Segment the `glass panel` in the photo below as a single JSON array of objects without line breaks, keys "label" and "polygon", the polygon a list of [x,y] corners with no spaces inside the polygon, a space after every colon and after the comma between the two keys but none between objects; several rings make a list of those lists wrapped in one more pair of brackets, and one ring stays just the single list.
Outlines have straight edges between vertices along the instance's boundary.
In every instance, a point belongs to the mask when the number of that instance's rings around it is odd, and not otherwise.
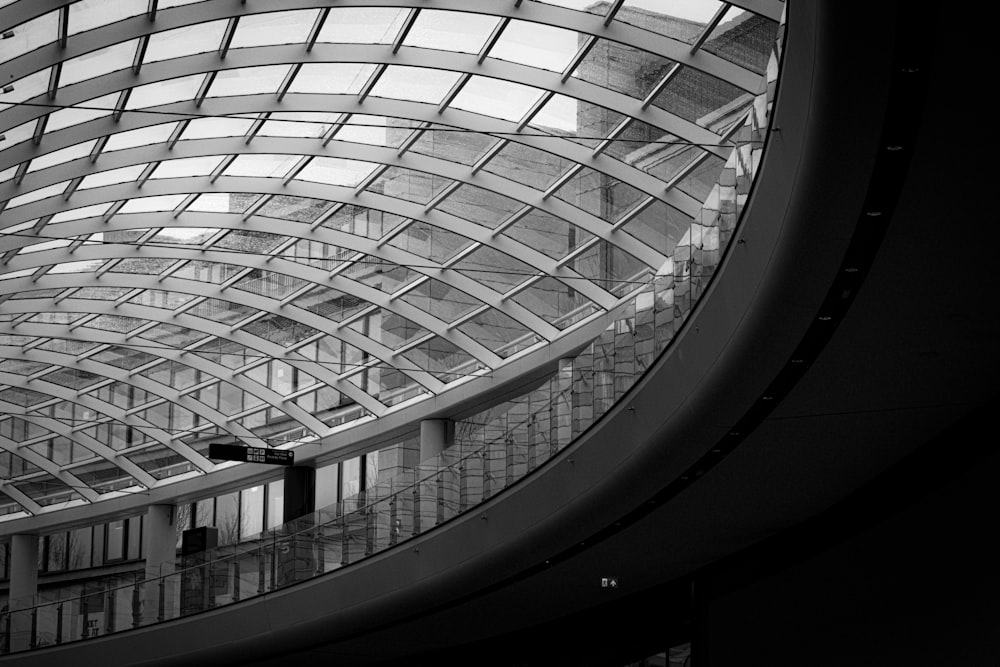
[{"label": "glass panel", "polygon": [[60,194],[65,190],[67,183],[62,182],[35,190],[15,197],[9,200],[7,207],[8,210],[26,204],[34,202]]},{"label": "glass panel", "polygon": [[117,92],[102,97],[87,101],[75,107],[64,109],[50,113],[45,132],[50,133],[75,125],[109,115],[114,108],[119,96]]},{"label": "glass panel", "polygon": [[427,330],[407,319],[394,313],[380,309],[377,309],[351,323],[348,327],[390,348],[395,349],[414,339],[427,334]]},{"label": "glass panel", "polygon": [[483,304],[479,301],[459,290],[435,279],[431,279],[424,282],[402,295],[400,299],[447,322],[454,321]]},{"label": "glass panel", "polygon": [[776,22],[748,11],[731,6],[723,19],[716,27],[701,49],[762,75],[765,73],[778,26]]},{"label": "glass panel", "polygon": [[334,205],[334,202],[309,198],[277,195],[272,197],[256,211],[255,215],[305,223],[311,223],[327,210]]},{"label": "glass panel", "polygon": [[298,43],[305,42],[310,30],[318,15],[319,10],[298,10],[296,11],[282,11],[241,17],[230,46],[231,49],[259,46]]},{"label": "glass panel", "polygon": [[357,206],[345,206],[323,223],[323,227],[342,231],[364,237],[375,239],[380,238],[403,222],[404,218],[400,216],[373,209]]},{"label": "glass panel", "polygon": [[471,278],[501,293],[507,292],[512,287],[523,282],[529,277],[538,273],[532,267],[508,255],[489,247],[483,246],[464,258],[452,267]]},{"label": "glass panel", "polygon": [[126,106],[127,110],[162,105],[180,101],[185,101],[193,99],[197,93],[204,77],[202,73],[168,80],[156,82],[133,88]]},{"label": "glass panel", "polygon": [[324,43],[342,43],[387,44],[392,43],[408,13],[407,9],[354,7],[350,8],[332,8],[318,37],[318,41]]},{"label": "glass panel", "polygon": [[597,307],[569,285],[550,277],[546,277],[513,296],[513,300],[557,327],[563,329],[597,310]]},{"label": "glass panel", "polygon": [[295,176],[296,180],[310,181],[330,185],[353,187],[357,185],[367,177],[376,167],[374,163],[337,158],[317,157],[312,159],[306,167]]},{"label": "glass panel", "polygon": [[119,212],[124,214],[132,213],[162,211],[173,210],[186,196],[178,193],[178,195],[163,195],[132,199],[128,200]]},{"label": "glass panel", "polygon": [[228,176],[243,177],[276,178],[282,178],[287,174],[300,158],[296,155],[250,154],[239,155],[225,170],[224,174]]},{"label": "glass panel", "polygon": [[265,518],[264,513],[264,485],[258,485],[240,491],[240,537],[244,539],[249,536],[255,535],[263,531]]},{"label": "glass panel", "polygon": [[426,204],[452,181],[448,178],[416,171],[399,167],[391,167],[385,171],[371,184],[367,187],[367,191],[422,204]]},{"label": "glass panel", "polygon": [[485,152],[496,143],[497,139],[488,135],[445,127],[437,125],[422,132],[420,138],[410,147],[409,151],[427,155],[467,165],[471,165],[478,161]]},{"label": "glass panel", "polygon": [[255,195],[248,195],[241,193],[206,193],[201,195],[185,210],[193,212],[243,213],[259,197]]},{"label": "glass panel", "polygon": [[473,75],[450,105],[452,107],[513,122],[521,119],[542,95],[542,90],[521,84]]},{"label": "glass panel", "polygon": [[562,72],[578,51],[582,38],[577,32],[551,26],[514,19],[510,21],[500,38],[489,53],[490,57],[557,72]]},{"label": "glass panel", "polygon": [[243,136],[249,130],[253,121],[243,118],[216,117],[212,118],[198,118],[191,120],[185,128],[181,136],[181,141],[197,139],[239,136]]},{"label": "glass panel", "polygon": [[413,253],[437,263],[442,263],[470,245],[472,241],[465,237],[422,222],[412,222],[402,233],[396,234],[388,244]]},{"label": "glass panel", "polygon": [[533,209],[530,213],[521,218],[513,225],[505,230],[503,234],[521,242],[530,247],[556,259],[560,259],[591,239],[593,235],[587,231],[538,209]]},{"label": "glass panel", "polygon": [[[436,337],[402,353],[403,356],[418,367],[429,371],[440,380],[447,383],[459,379],[481,367],[471,356],[446,339]],[[445,371],[458,371],[451,374]]]},{"label": "glass panel", "polygon": [[13,30],[14,36],[0,41],[0,62],[5,62],[56,40],[58,27],[58,9],[16,26]]},{"label": "glass panel", "polygon": [[436,210],[448,213],[472,222],[494,228],[516,211],[524,207],[522,203],[489,190],[470,185],[462,185],[437,206]]},{"label": "glass panel", "polygon": [[59,84],[64,87],[83,80],[93,78],[131,66],[134,58],[138,40],[116,44],[69,60],[63,63]]},{"label": "glass panel", "polygon": [[457,327],[458,329],[502,357],[507,357],[538,342],[541,339],[528,328],[500,311],[491,308]]},{"label": "glass panel", "polygon": [[77,190],[84,190],[92,188],[134,181],[139,177],[146,165],[141,164],[132,166],[118,168],[85,176]]},{"label": "glass panel", "polygon": [[754,96],[733,85],[690,67],[684,67],[653,100],[654,105],[704,127],[711,127],[715,125],[731,111],[730,106],[741,107],[749,106]]},{"label": "glass panel", "polygon": [[69,5],[69,13],[68,34],[71,35],[115,22],[133,16],[142,14],[147,10],[148,4],[145,0],[80,0]]},{"label": "glass panel", "polygon": [[648,282],[649,267],[621,249],[602,240],[573,260],[572,267],[583,276],[588,278],[606,290],[620,296]]},{"label": "glass panel", "polygon": [[645,97],[670,69],[674,63],[667,59],[619,42],[614,42],[604,39],[599,39],[573,73],[573,77],[632,97],[641,99]]},{"label": "glass panel", "polygon": [[416,127],[419,123],[415,121],[360,114],[353,114],[340,128],[335,135],[335,140],[383,146],[398,147],[410,134],[410,128]]},{"label": "glass panel", "polygon": [[150,177],[151,181],[157,179],[207,176],[212,173],[222,160],[221,156],[201,156],[199,157],[183,158],[163,161],[156,168]]},{"label": "glass panel", "polygon": [[[367,64],[345,63],[305,63],[300,69],[289,89],[291,93],[357,94],[375,69],[375,65]],[[329,17],[326,24],[330,22]]]},{"label": "glass panel", "polygon": [[332,113],[304,112],[274,112],[257,132],[257,136],[293,137],[316,138],[324,136],[335,121],[339,120],[340,114]]},{"label": "glass panel", "polygon": [[403,43],[408,46],[445,50],[466,53],[478,53],[500,20],[496,17],[463,12],[422,9]]},{"label": "glass panel", "polygon": [[722,4],[717,0],[700,0],[696,3],[671,0],[651,6],[648,0],[626,0],[615,17],[616,20],[691,44],[700,36],[706,23],[711,20]]},{"label": "glass panel", "polygon": [[242,68],[222,71],[218,72],[208,92],[207,97],[216,97],[276,93],[280,84],[287,74],[289,69],[289,65],[272,65],[266,66]]},{"label": "glass panel", "polygon": [[554,196],[608,222],[614,222],[624,213],[646,197],[643,193],[630,185],[591,169],[584,168],[555,192]]},{"label": "glass panel", "polygon": [[144,60],[147,63],[188,55],[216,50],[221,46],[221,40],[227,25],[228,21],[224,19],[169,30],[151,35]]},{"label": "glass panel", "polygon": [[103,150],[104,153],[135,147],[164,142],[169,138],[175,127],[176,123],[166,123],[113,134],[111,134]]},{"label": "glass panel", "polygon": [[73,160],[82,157],[87,156],[96,142],[94,141],[90,141],[58,150],[36,158],[32,159],[28,169],[28,173]]},{"label": "glass panel", "polygon": [[385,69],[370,94],[375,97],[382,97],[430,103],[439,103],[461,75],[455,72],[426,68],[392,65]]},{"label": "glass panel", "polygon": [[495,156],[487,164],[482,170],[493,173],[540,190],[545,190],[574,163],[553,154],[522,144],[510,142]]}]

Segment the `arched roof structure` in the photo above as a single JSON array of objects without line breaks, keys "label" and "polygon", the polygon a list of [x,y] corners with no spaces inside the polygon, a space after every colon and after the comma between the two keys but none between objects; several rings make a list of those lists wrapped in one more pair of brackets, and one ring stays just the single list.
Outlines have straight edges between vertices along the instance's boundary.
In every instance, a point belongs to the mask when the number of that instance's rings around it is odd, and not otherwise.
[{"label": "arched roof structure", "polygon": [[667,262],[700,210],[759,91],[783,6],[779,1],[708,2],[693,19],[655,15],[638,2],[447,1],[317,1],[21,0],[0,2],[2,88],[0,111],[0,513],[9,517],[44,514],[231,468],[206,458],[209,442],[227,441],[265,447],[336,449],[344,430],[398,413],[425,414],[445,395],[468,401],[563,350],[583,346]]}]

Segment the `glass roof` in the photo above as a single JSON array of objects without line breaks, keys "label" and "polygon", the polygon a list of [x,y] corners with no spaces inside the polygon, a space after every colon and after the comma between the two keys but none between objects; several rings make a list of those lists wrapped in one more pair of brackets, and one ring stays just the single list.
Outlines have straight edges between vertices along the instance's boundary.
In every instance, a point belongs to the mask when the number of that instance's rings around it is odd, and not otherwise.
[{"label": "glass roof", "polygon": [[0,499],[0,515],[33,514],[210,473],[221,467],[206,457],[209,442],[239,442],[258,447],[295,447],[492,376],[513,360],[525,358],[611,314],[665,264],[695,218],[732,149],[728,137],[747,116],[777,30],[782,3],[694,1],[478,0],[320,3],[304,0],[235,3],[155,0],[0,1],[0,60],[8,77],[0,95]]}]

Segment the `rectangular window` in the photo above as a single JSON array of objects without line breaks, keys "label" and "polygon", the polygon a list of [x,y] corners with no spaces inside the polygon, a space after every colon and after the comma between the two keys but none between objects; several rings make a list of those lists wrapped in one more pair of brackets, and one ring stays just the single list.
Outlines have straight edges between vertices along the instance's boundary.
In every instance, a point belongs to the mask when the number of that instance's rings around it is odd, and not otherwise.
[{"label": "rectangular window", "polygon": [[93,532],[92,527],[86,527],[71,531],[69,534],[68,555],[68,569],[72,570],[83,569],[89,567],[92,560],[93,542],[92,538]]},{"label": "rectangular window", "polygon": [[240,540],[256,535],[263,531],[264,521],[264,499],[265,493],[263,485],[259,485],[240,491]]},{"label": "rectangular window", "polygon": [[266,528],[270,529],[283,524],[284,490],[283,479],[267,484],[267,501]]},{"label": "rectangular window", "polygon": [[133,560],[141,558],[142,544],[142,516],[136,516],[127,520],[127,559]]},{"label": "rectangular window", "polygon": [[61,571],[66,569],[66,561],[67,533],[58,533],[45,537],[45,543],[47,554],[46,571],[53,572]]},{"label": "rectangular window", "polygon": [[216,515],[215,526],[218,530],[218,542],[219,546],[233,544],[238,541],[239,533],[239,511],[238,492],[221,495],[216,498]]},{"label": "rectangular window", "polygon": [[122,560],[125,556],[126,539],[125,535],[126,531],[126,524],[125,519],[106,523],[106,537],[105,560],[110,561]]}]

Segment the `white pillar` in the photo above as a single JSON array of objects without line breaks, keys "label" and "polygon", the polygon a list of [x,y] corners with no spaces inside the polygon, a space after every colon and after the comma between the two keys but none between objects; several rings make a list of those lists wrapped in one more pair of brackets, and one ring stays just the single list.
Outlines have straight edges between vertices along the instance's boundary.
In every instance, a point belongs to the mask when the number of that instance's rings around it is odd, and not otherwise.
[{"label": "white pillar", "polygon": [[454,421],[447,419],[424,419],[420,425],[420,457],[421,463],[435,456],[454,444]]},{"label": "white pillar", "polygon": [[13,534],[11,540],[9,579],[9,608],[11,612],[10,627],[10,651],[29,649],[31,626],[31,618],[29,610],[18,614],[18,610],[28,610],[34,604],[37,592],[38,570],[38,535],[24,534]]},{"label": "white pillar", "polygon": [[144,524],[146,561],[145,568],[145,581],[143,607],[143,623],[154,623],[160,614],[160,591],[164,591],[164,611],[169,618],[169,601],[172,597],[168,594],[173,590],[174,582],[168,577],[161,588],[159,579],[160,575],[168,575],[174,572],[176,559],[176,513],[174,505],[158,504],[148,506]]}]

